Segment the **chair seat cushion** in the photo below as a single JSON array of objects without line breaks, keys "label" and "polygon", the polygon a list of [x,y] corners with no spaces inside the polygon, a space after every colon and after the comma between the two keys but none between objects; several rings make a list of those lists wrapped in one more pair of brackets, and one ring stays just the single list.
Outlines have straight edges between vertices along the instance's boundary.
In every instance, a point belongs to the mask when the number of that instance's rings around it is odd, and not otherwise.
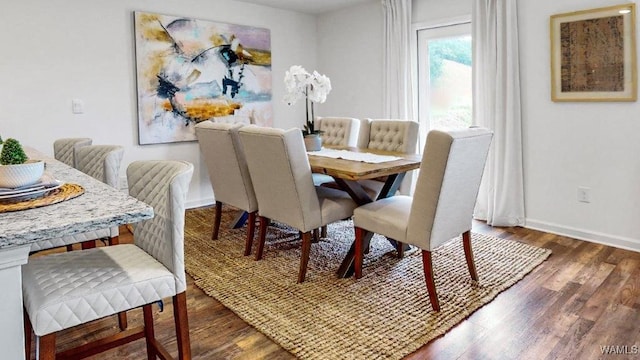
[{"label": "chair seat cushion", "polygon": [[412,202],[412,198],[407,196],[398,195],[376,201],[359,207],[354,210],[353,218],[354,226],[362,228],[398,241],[404,242],[406,238],[406,233]]},{"label": "chair seat cushion", "polygon": [[319,186],[325,183],[331,183],[335,182],[335,180],[332,176],[324,174],[318,173],[312,173],[312,178],[315,186]]},{"label": "chair seat cushion", "polygon": [[151,303],[176,294],[176,281],[173,274],[164,266],[137,246],[129,244],[120,245],[54,254],[30,259],[22,268],[24,305],[31,321],[35,335],[41,336],[123,311]]},{"label": "chair seat cushion", "polygon": [[[333,222],[351,217],[357,205],[349,195],[344,191],[336,189],[319,186],[315,188],[318,197],[321,213],[321,226],[323,226]],[[299,229],[306,231],[313,230],[311,229]]]}]

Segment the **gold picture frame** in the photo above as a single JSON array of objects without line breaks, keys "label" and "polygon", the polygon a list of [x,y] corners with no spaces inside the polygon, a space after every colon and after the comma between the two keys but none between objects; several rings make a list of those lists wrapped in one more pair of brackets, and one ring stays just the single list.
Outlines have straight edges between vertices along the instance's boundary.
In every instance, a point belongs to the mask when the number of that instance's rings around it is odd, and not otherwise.
[{"label": "gold picture frame", "polygon": [[551,57],[551,99],[556,102],[567,101],[637,101],[635,26],[635,3],[626,4],[553,15],[550,19]]}]

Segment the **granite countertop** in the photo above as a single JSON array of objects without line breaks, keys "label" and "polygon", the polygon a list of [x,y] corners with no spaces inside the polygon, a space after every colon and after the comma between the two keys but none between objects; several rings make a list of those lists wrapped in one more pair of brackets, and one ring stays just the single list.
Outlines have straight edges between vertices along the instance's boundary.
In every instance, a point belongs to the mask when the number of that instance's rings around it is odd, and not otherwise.
[{"label": "granite countertop", "polygon": [[32,149],[25,149],[30,158],[45,160],[46,164],[45,170],[57,179],[67,183],[73,183],[81,185],[85,190],[84,194],[75,198],[55,204],[32,209],[12,212],[0,213],[0,249],[35,242],[39,240],[53,238],[137,222],[154,217],[152,207],[81,172]]}]

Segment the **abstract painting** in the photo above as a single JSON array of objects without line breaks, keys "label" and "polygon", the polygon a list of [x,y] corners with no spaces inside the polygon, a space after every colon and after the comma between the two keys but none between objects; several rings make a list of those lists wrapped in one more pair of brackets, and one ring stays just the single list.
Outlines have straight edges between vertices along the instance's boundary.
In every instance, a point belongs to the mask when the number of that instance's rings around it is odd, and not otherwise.
[{"label": "abstract painting", "polygon": [[552,89],[552,101],[636,101],[635,40],[635,4],[625,4],[621,5],[551,16]]},{"label": "abstract painting", "polygon": [[138,114],[139,144],[149,144],[191,141],[196,140],[194,126],[200,122],[220,118],[227,122],[236,116],[244,122],[271,127],[273,122],[272,103],[271,55],[270,30],[262,28],[142,12],[134,12]]}]

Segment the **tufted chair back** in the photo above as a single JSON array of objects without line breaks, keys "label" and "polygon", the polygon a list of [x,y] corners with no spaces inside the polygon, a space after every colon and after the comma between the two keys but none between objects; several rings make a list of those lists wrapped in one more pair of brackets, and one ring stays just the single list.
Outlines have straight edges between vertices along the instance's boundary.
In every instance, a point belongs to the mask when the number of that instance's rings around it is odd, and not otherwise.
[{"label": "tufted chair back", "polygon": [[91,138],[62,138],[54,141],[53,148],[54,146],[54,158],[72,167],[76,167],[75,160],[75,150],[81,147],[93,144]]},{"label": "tufted chair back", "polygon": [[89,145],[76,149],[76,164],[77,169],[92,177],[105,183],[117,189],[119,182],[119,170],[124,151],[123,146],[111,145]]},{"label": "tufted chair back", "polygon": [[414,154],[416,153],[417,141],[419,133],[419,126],[417,122],[408,120],[374,119],[363,119],[361,123],[358,140],[358,147],[365,148]]},{"label": "tufted chair back", "polygon": [[354,118],[344,117],[319,117],[315,120],[316,124],[316,128],[322,131],[321,137],[324,145],[356,147],[360,125],[360,120]]},{"label": "tufted chair back", "polygon": [[[419,125],[417,122],[408,120],[396,120],[368,119],[361,120],[361,125],[358,140],[358,147],[411,154],[416,154],[417,142],[419,134]],[[361,180],[360,182],[365,189],[373,198],[377,198],[381,191],[383,186],[383,182],[375,180]],[[406,194],[410,192],[413,174],[409,173],[405,178],[400,188],[400,192]]]},{"label": "tufted chair back", "polygon": [[193,165],[183,161],[176,161],[159,160],[155,161],[136,161],[130,164],[127,169],[127,176],[129,187],[129,194],[154,208],[154,217],[139,224],[134,224],[134,241],[136,245],[144,250],[160,262],[175,275],[177,294],[186,290],[186,278],[184,266],[184,224],[186,196],[193,173]]}]

